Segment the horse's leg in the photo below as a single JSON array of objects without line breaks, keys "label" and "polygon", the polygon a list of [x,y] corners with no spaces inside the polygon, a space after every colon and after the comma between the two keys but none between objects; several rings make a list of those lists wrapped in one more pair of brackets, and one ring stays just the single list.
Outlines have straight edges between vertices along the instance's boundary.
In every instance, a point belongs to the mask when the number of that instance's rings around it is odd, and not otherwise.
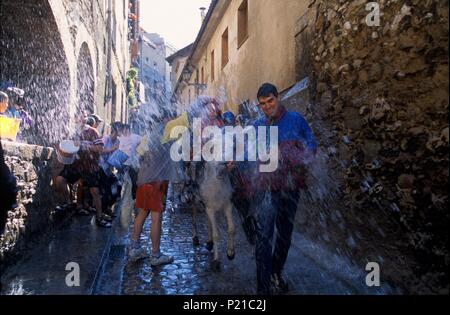
[{"label": "horse's leg", "polygon": [[233,208],[231,203],[226,206],[225,210],[225,214],[227,222],[227,228],[228,228],[227,232],[228,236],[227,243],[227,256],[229,260],[233,260],[235,257],[234,241],[235,231],[235,226],[233,221],[232,210]]},{"label": "horse's leg", "polygon": [[206,248],[210,251],[213,250],[214,243],[213,238],[213,234],[212,225],[209,213],[208,214],[208,209],[206,208],[207,215],[208,233],[208,240],[206,244]]},{"label": "horse's leg", "polygon": [[219,271],[220,269],[219,253],[218,252],[219,237],[216,220],[215,213],[215,211],[209,208],[206,209],[206,210],[209,220],[211,224],[212,233],[213,245],[213,256],[214,256],[212,264],[212,269],[215,271]]},{"label": "horse's leg", "polygon": [[192,238],[194,247],[195,246],[197,246],[200,244],[198,236],[197,227],[197,213],[198,213],[196,205],[195,204],[192,208],[192,220],[193,234],[193,238]]}]

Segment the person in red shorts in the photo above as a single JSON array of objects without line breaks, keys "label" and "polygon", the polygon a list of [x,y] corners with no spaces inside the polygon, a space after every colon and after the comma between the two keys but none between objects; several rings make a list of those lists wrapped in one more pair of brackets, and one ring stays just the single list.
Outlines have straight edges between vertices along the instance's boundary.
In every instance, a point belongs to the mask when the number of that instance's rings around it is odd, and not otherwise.
[{"label": "person in red shorts", "polygon": [[178,173],[178,164],[172,161],[170,154],[170,143],[164,144],[161,143],[164,128],[164,124],[158,124],[149,134],[145,136],[138,149],[142,149],[140,161],[140,167],[137,180],[136,207],[139,211],[135,219],[128,256],[132,262],[149,256],[145,248],[141,247],[140,238],[143,226],[147,217],[151,214],[151,231],[150,236],[152,248],[150,263],[152,266],[156,266],[171,263],[174,261],[173,257],[162,253],[160,249],[160,244],[163,212],[165,208],[165,203],[169,182],[177,179]]}]

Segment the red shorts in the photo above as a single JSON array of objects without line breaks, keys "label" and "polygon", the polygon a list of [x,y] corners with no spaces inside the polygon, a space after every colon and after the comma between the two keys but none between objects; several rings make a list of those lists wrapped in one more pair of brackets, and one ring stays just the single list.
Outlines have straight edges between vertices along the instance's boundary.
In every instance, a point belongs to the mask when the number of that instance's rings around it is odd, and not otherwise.
[{"label": "red shorts", "polygon": [[155,212],[164,212],[164,204],[166,193],[167,193],[168,183],[166,180],[161,182],[155,182],[139,186],[137,191],[136,198],[136,208],[145,210],[149,210]]}]

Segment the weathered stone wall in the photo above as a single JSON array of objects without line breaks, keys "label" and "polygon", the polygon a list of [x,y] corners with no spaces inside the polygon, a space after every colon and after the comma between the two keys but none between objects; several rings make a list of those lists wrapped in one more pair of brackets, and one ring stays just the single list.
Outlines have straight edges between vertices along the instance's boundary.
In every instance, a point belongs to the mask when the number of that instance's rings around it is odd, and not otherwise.
[{"label": "weathered stone wall", "polygon": [[[311,202],[301,213],[299,221],[307,232],[336,250],[360,262],[374,261],[380,263],[383,279],[399,285],[407,292],[448,292],[448,158],[448,1],[379,1],[381,16],[380,26],[368,26],[366,22],[366,1],[310,1],[308,19],[299,20],[297,40],[298,80],[308,76],[311,82],[309,91],[301,93],[287,102],[307,116],[320,140],[322,149],[321,162],[328,172],[319,173],[326,185],[321,188],[333,189],[319,202]],[[305,71],[305,60],[313,62],[313,69]],[[309,43],[305,38],[314,38]]]},{"label": "weathered stone wall", "polygon": [[25,90],[26,109],[35,121],[33,128],[23,134],[27,143],[50,146],[71,135],[74,128],[74,112],[81,107],[100,116],[108,123],[118,120],[125,121],[127,116],[125,75],[130,66],[130,60],[128,36],[128,1],[68,0],[17,0],[0,2],[0,46],[0,82],[9,82]]},{"label": "weathered stone wall", "polygon": [[56,220],[56,216],[61,215],[54,212],[54,194],[51,184],[51,177],[55,155],[53,149],[44,147],[2,141],[2,146],[5,153],[5,160],[6,164],[14,174],[16,178],[18,187],[17,202],[17,207],[8,212],[8,217],[4,232],[0,237],[0,262],[7,260],[13,256],[20,255],[21,250],[29,241],[38,237],[43,233],[49,231]]}]

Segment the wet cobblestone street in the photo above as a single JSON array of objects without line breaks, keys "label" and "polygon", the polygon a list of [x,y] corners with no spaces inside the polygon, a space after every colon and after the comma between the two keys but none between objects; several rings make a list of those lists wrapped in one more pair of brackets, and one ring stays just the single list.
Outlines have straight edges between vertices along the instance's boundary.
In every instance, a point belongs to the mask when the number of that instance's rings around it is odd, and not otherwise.
[{"label": "wet cobblestone street", "polygon": [[[254,248],[247,242],[239,219],[235,209],[234,218],[236,228],[235,243],[236,258],[231,261],[226,258],[226,227],[224,215],[220,212],[217,219],[220,237],[219,251],[221,262],[221,272],[216,272],[211,268],[212,254],[205,246],[207,239],[207,220],[205,211],[199,211],[197,218],[198,233],[201,245],[196,247],[192,243],[192,210],[187,207],[166,210],[163,221],[163,229],[161,239],[161,251],[174,257],[174,263],[165,266],[151,267],[149,257],[136,262],[128,261],[127,252],[133,221],[133,203],[130,198],[126,197],[118,205],[119,216],[114,222],[114,228],[110,230],[98,229],[93,224],[93,218],[75,217],[68,220],[67,224],[61,226],[48,242],[44,242],[29,251],[22,260],[2,274],[3,294],[68,294],[123,295],[251,295],[256,293],[256,266],[254,258]],[[355,266],[345,258],[331,254],[321,246],[307,239],[296,229],[293,235],[292,242],[284,273],[290,288],[289,294],[297,295],[324,294],[340,295],[345,294],[380,294],[399,293],[383,281],[380,287],[367,287],[365,283],[365,266]],[[65,283],[67,272],[65,267],[68,262],[76,262],[80,265],[81,275],[81,287],[69,287]],[[150,219],[145,224],[141,239],[142,244],[150,253]],[[166,208],[171,209],[171,197]],[[125,197],[130,189],[126,189]]]},{"label": "wet cobblestone street", "polygon": [[[123,289],[123,294],[253,294],[255,279],[253,249],[247,242],[241,229],[236,234],[236,242],[237,248],[236,257],[232,262],[227,259],[224,250],[226,246],[225,239],[221,240],[220,246],[222,257],[221,272],[214,272],[211,268],[210,263],[213,255],[206,248],[207,234],[206,213],[200,212],[198,220],[198,228],[201,245],[195,247],[192,243],[192,221],[190,209],[178,209],[173,212],[169,211],[165,213],[161,243],[161,250],[165,253],[174,256],[174,263],[165,266],[151,267],[149,259],[144,259],[134,263],[128,261],[125,270]],[[150,221],[147,220],[141,240],[149,252],[150,250],[149,236],[150,230]],[[225,232],[225,227],[221,223],[220,230],[222,236]]]},{"label": "wet cobblestone street", "polygon": [[[197,218],[198,232],[201,245],[196,247],[192,243],[192,218],[191,209],[187,208],[177,208],[179,209],[166,211],[163,221],[163,230],[161,240],[161,251],[174,257],[174,262],[168,265],[156,267],[151,267],[149,258],[133,262],[127,261],[124,270],[121,294],[130,295],[164,295],[168,294],[187,295],[251,295],[256,293],[256,267],[254,255],[254,248],[247,241],[235,209],[234,216],[236,228],[235,244],[236,248],[236,258],[231,261],[227,259],[225,251],[226,247],[226,228],[225,217],[220,212],[218,217],[219,231],[221,240],[219,249],[221,264],[221,269],[218,273],[211,269],[212,253],[207,250],[205,244],[207,240],[207,219],[205,211],[200,212]],[[359,270],[337,257],[324,256],[323,251],[305,239],[296,230],[293,237],[293,241],[284,272],[290,288],[289,294],[378,294],[387,288],[369,288],[365,286],[365,273],[361,272],[363,267]],[[149,253],[151,250],[149,238],[151,221],[147,219],[140,241]],[[320,260],[326,261],[329,265],[321,265]],[[124,242],[128,243],[129,234]],[[311,253],[319,255],[314,258]]]}]

